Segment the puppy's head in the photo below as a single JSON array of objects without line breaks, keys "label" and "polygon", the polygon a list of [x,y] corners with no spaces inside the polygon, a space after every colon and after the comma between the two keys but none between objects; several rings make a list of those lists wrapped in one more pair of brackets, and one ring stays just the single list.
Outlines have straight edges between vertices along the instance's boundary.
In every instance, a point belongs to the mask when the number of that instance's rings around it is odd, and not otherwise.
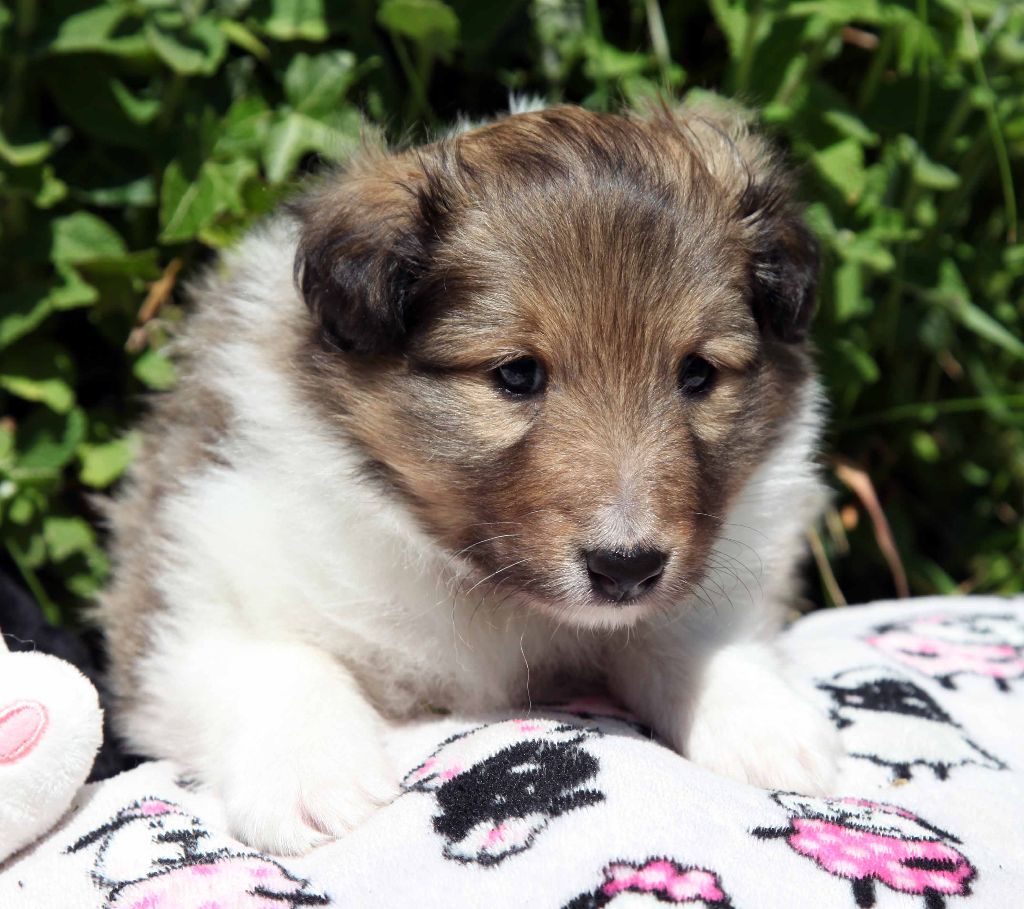
[{"label": "puppy's head", "polygon": [[317,397],[434,537],[470,567],[479,585],[517,591],[536,606],[591,624],[616,624],[681,600],[702,577],[723,516],[793,414],[797,387],[808,378],[805,344],[817,272],[815,244],[791,203],[789,182],[766,145],[731,121],[687,111],[611,117],[566,107],[513,116],[422,149],[398,154],[368,153],[318,187],[296,206],[303,231],[295,271],[318,333],[313,357]]}]

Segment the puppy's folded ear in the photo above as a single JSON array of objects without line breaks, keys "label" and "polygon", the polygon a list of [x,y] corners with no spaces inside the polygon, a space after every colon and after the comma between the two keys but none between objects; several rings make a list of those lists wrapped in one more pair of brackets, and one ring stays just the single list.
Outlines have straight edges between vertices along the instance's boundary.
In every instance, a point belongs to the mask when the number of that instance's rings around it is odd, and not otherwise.
[{"label": "puppy's folded ear", "polygon": [[798,343],[806,340],[815,305],[819,267],[818,243],[791,200],[789,181],[783,176],[773,173],[761,184],[753,183],[744,195],[741,206],[751,230],[752,274],[752,310],[760,326],[786,343]]},{"label": "puppy's folded ear", "polygon": [[389,157],[377,152],[357,160],[344,172],[330,177],[291,205],[291,212],[299,219],[301,232],[295,263],[296,281],[326,344],[346,352],[361,354],[383,354],[401,349],[415,308],[418,282],[429,266],[432,245],[438,236],[439,222],[450,205],[439,173],[429,172],[430,163],[425,156],[404,155]]},{"label": "puppy's folded ear", "polygon": [[695,104],[674,110],[666,106],[654,111],[655,118],[673,125],[677,133],[685,137],[689,153],[699,155],[702,169],[716,182],[724,195],[735,193],[736,215],[743,223],[744,242],[750,256],[751,307],[761,329],[790,344],[806,340],[815,305],[819,265],[817,243],[794,201],[794,182],[778,153],[765,138],[749,130],[746,116],[737,108]]}]

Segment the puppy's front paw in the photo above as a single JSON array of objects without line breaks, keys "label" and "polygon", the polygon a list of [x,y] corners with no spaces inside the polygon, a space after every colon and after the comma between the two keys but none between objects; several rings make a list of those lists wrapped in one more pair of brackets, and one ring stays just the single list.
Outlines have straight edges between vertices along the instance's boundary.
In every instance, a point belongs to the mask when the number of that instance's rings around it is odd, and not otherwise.
[{"label": "puppy's front paw", "polygon": [[345,726],[339,730],[286,730],[249,736],[234,745],[223,770],[220,787],[230,828],[235,836],[250,846],[275,854],[299,854],[350,831],[398,794],[397,777],[375,731]]},{"label": "puppy's front paw", "polygon": [[780,679],[762,678],[757,686],[747,691],[736,689],[707,691],[699,702],[683,746],[683,753],[697,764],[734,779],[764,788],[785,790],[808,795],[823,795],[831,792],[837,775],[841,749],[838,735],[824,711],[817,709]]}]

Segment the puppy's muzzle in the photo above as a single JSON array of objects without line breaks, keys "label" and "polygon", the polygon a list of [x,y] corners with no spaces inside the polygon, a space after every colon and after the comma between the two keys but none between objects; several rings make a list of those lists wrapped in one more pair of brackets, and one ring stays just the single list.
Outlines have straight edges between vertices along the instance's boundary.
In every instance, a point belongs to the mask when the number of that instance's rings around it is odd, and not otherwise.
[{"label": "puppy's muzzle", "polygon": [[652,589],[658,582],[663,573],[668,554],[650,548],[621,552],[610,550],[591,550],[584,553],[591,584],[596,593],[614,602],[623,602],[634,599]]}]

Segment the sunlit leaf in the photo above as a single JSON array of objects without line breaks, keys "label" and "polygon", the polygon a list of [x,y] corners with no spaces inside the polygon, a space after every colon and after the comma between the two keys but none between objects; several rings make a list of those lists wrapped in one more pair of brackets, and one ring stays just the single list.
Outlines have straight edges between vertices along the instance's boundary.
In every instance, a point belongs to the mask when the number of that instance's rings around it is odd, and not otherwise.
[{"label": "sunlit leaf", "polygon": [[341,160],[349,150],[355,147],[359,139],[360,120],[356,111],[350,110],[335,118],[332,125],[295,111],[289,113],[271,129],[263,154],[264,167],[270,182],[280,182],[290,175],[301,158],[308,153],[318,153],[328,160]]},{"label": "sunlit leaf", "polygon": [[271,11],[269,16],[261,25],[266,34],[279,41],[294,41],[298,40],[323,41],[329,36],[325,17],[323,0],[270,0]]},{"label": "sunlit leaf", "polygon": [[137,379],[150,388],[158,391],[167,390],[174,385],[176,378],[176,373],[173,363],[160,351],[150,349],[143,353],[135,362],[133,366],[133,372]]},{"label": "sunlit leaf", "polygon": [[445,57],[458,46],[460,29],[458,17],[450,6],[440,0],[382,0],[377,13],[377,21],[384,28],[393,33],[412,40],[439,56]]},{"label": "sunlit leaf", "polygon": [[201,16],[189,27],[179,30],[165,28],[151,20],[147,22],[145,30],[146,37],[156,55],[174,71],[182,75],[210,75],[215,72],[223,60],[227,49],[227,38],[212,20]]},{"label": "sunlit leaf", "polygon": [[67,413],[75,403],[74,376],[70,357],[67,351],[51,342],[36,341],[33,345],[20,345],[6,351],[0,365],[0,387],[22,399],[41,403],[59,413]]},{"label": "sunlit leaf", "polygon": [[291,60],[285,72],[283,84],[286,97],[297,111],[316,117],[334,112],[357,77],[358,73],[355,55],[347,51],[335,51],[318,55],[298,54]]},{"label": "sunlit leaf", "polygon": [[95,488],[105,488],[118,479],[133,459],[137,448],[137,438],[133,435],[98,444],[82,444],[79,453],[81,464],[79,478],[85,485]]},{"label": "sunlit leaf", "polygon": [[79,408],[74,408],[66,414],[57,414],[49,410],[37,409],[17,428],[17,446],[19,453],[17,464],[18,472],[54,474],[71,461],[86,432],[87,420],[85,413]]},{"label": "sunlit leaf", "polygon": [[811,160],[818,173],[841,194],[848,204],[855,204],[860,197],[865,185],[866,179],[863,148],[860,142],[854,139],[845,139],[813,153]]},{"label": "sunlit leaf", "polygon": [[96,545],[96,535],[91,526],[82,518],[74,517],[49,516],[43,520],[43,536],[51,559],[56,562],[62,562],[72,555],[90,549]]},{"label": "sunlit leaf", "polygon": [[123,239],[107,222],[88,212],[80,211],[57,219],[53,224],[53,236],[51,254],[54,261],[72,264],[88,263],[94,260],[120,256],[128,252]]}]

